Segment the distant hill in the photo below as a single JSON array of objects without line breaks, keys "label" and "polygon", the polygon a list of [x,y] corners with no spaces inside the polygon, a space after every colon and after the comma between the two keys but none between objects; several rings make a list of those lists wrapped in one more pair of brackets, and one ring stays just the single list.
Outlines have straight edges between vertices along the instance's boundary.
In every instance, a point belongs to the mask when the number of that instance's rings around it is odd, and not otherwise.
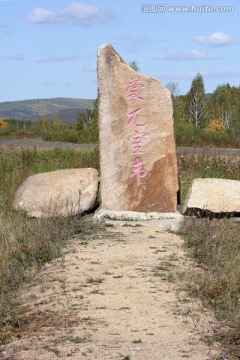
[{"label": "distant hill", "polygon": [[75,122],[77,115],[78,111],[84,111],[88,108],[92,108],[94,100],[90,99],[59,98],[53,98],[51,99],[39,99],[18,101],[4,102],[0,103],[0,117],[6,119],[16,119],[30,121],[37,121],[41,117],[46,117],[52,119],[57,117],[65,121],[70,122]]}]

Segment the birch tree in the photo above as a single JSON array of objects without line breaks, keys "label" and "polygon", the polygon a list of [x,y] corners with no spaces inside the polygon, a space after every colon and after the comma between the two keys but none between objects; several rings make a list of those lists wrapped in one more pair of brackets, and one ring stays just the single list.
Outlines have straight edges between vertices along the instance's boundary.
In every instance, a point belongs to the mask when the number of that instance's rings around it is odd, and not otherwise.
[{"label": "birch tree", "polygon": [[229,129],[232,123],[233,111],[235,107],[236,103],[236,97],[234,96],[236,92],[229,84],[225,84],[227,85],[221,85],[217,87],[212,96],[211,101],[211,106],[213,113],[213,117],[218,119],[222,121],[226,129]]},{"label": "birch tree", "polygon": [[203,78],[199,72],[196,77],[193,80],[188,94],[187,95],[187,122],[192,123],[198,128],[202,128],[207,114],[207,102],[206,98],[205,93]]}]

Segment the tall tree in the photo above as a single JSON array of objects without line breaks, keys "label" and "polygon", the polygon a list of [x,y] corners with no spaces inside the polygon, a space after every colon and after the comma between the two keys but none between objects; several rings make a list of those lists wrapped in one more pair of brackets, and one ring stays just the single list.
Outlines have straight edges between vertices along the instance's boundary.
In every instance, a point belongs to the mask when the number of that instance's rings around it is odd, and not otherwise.
[{"label": "tall tree", "polygon": [[97,142],[98,140],[98,97],[94,102],[92,108],[87,108],[85,112],[79,112],[76,121],[76,129],[79,133],[81,137],[81,140],[85,142]]},{"label": "tall tree", "polygon": [[185,123],[186,119],[187,101],[187,96],[185,95],[181,95],[174,98],[173,99],[174,118],[174,121],[180,123]]},{"label": "tall tree", "polygon": [[210,106],[212,118],[216,118],[218,119],[224,124],[225,128],[229,129],[231,125],[232,121],[233,112],[236,105],[236,100],[234,95],[235,95],[237,89],[236,88],[232,88],[229,84],[225,84],[223,85],[219,85],[216,89],[212,95],[210,102]]},{"label": "tall tree", "polygon": [[231,86],[227,83],[228,84],[219,85],[213,93],[210,100],[209,105],[210,110],[211,118],[220,120],[224,125],[226,129],[230,130],[234,135],[240,138],[240,87]]},{"label": "tall tree", "polygon": [[199,72],[193,80],[188,94],[187,95],[187,122],[192,123],[196,126],[196,127],[201,128],[204,126],[204,122],[207,114],[207,102],[205,94],[204,83],[202,75]]}]

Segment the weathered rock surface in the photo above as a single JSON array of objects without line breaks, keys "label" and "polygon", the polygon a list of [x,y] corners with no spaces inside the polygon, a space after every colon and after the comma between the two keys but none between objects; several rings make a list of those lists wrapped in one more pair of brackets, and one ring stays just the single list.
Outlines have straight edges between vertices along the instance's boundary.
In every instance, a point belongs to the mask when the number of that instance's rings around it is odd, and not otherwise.
[{"label": "weathered rock surface", "polygon": [[127,210],[145,212],[175,212],[177,207],[177,193],[179,188],[177,163],[173,127],[173,112],[170,92],[154,78],[142,76],[129,67],[109,43],[100,47],[98,51],[99,114],[100,135],[101,197],[101,209],[118,211]]},{"label": "weathered rock surface", "polygon": [[20,210],[26,212],[28,216],[37,217],[66,216],[79,214],[92,208],[96,203],[99,178],[97,170],[90,168],[85,168],[81,169],[66,169],[45,173],[36,174],[26,179],[19,187],[16,193],[13,206],[16,210]]},{"label": "weathered rock surface", "polygon": [[163,213],[151,212],[149,213],[129,211],[117,211],[103,210],[99,209],[101,210],[96,211],[93,218],[96,221],[103,221],[106,225],[117,226],[129,226],[136,227],[134,226],[151,227],[155,227],[164,230],[178,231],[185,217],[178,212],[170,213]]},{"label": "weathered rock surface", "polygon": [[183,208],[183,213],[186,215],[197,214],[198,210],[201,214],[202,212],[225,213],[240,213],[240,181],[213,178],[199,179],[194,179],[188,192]]}]

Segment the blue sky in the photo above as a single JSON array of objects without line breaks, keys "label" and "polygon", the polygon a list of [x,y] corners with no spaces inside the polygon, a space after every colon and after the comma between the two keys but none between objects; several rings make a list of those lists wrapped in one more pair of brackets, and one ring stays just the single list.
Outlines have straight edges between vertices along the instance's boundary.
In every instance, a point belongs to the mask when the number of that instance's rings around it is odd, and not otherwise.
[{"label": "blue sky", "polygon": [[0,0],[0,81],[1,85],[0,102],[29,99],[60,97],[87,98],[97,98],[97,88],[96,60],[98,46],[109,42],[126,62],[136,61],[143,75],[155,77],[165,85],[170,81],[177,82],[180,94],[184,94],[188,91],[194,76],[199,72],[203,75],[206,92],[213,92],[217,85],[228,83],[236,86],[240,86],[240,25],[240,0],[192,0],[165,1],[154,2],[147,0],[118,1],[114,0],[71,1],[59,0]]}]

